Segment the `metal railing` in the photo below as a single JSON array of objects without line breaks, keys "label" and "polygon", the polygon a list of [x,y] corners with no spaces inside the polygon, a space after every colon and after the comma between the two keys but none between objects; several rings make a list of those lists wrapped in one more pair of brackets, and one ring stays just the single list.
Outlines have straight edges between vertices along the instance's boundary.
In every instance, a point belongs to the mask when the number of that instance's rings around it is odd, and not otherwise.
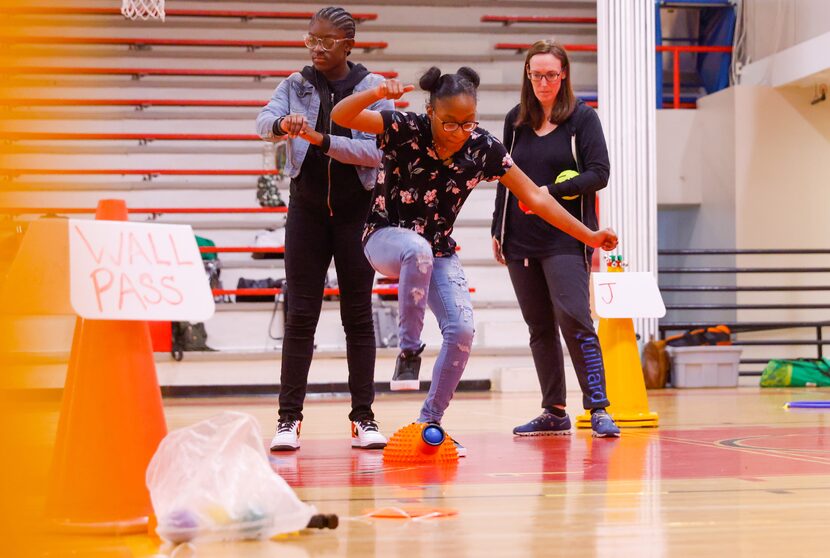
[{"label": "metal railing", "polygon": [[[706,276],[751,274],[776,276],[781,274],[830,273],[830,266],[789,266],[780,267],[720,266],[662,266],[658,269],[661,276],[660,290],[664,293],[692,293],[697,300],[693,302],[671,302],[665,305],[668,311],[684,312],[691,311],[785,311],[830,310],[830,303],[732,302],[710,302],[699,300],[715,293],[768,293],[823,292],[830,291],[830,281],[825,284],[797,285],[790,284],[732,285],[665,285],[665,276],[692,275]],[[815,347],[815,357],[820,358],[824,356],[823,346],[830,344],[830,340],[824,340],[823,330],[830,326],[830,320],[778,320],[762,321],[734,319],[730,320],[664,320],[659,325],[660,338],[665,338],[670,334],[722,324],[728,326],[739,338],[732,343],[737,346],[758,347]],[[686,249],[682,250],[659,250],[658,255],[662,257],[675,256],[693,257],[698,256],[708,258],[722,256],[811,256],[830,255],[830,249],[802,249],[780,250],[753,249],[743,250],[713,249]],[[763,332],[782,332],[789,330],[812,330],[813,335],[806,339],[789,339],[773,335],[764,339],[740,339],[740,333]],[[766,364],[769,359],[751,358],[741,358],[741,365],[755,365]],[[761,370],[741,370],[742,376],[760,376]]]},{"label": "metal railing", "polygon": [[681,103],[680,88],[681,84],[680,79],[680,53],[732,53],[732,46],[711,46],[689,45],[658,45],[655,49],[659,52],[671,52],[673,56],[673,108],[677,109],[681,108]]}]

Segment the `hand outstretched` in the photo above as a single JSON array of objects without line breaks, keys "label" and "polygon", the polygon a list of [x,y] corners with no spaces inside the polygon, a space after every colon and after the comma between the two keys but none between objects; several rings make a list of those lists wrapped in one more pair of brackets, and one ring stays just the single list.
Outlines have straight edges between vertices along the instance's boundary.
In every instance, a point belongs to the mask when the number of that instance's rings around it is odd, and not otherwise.
[{"label": "hand outstretched", "polygon": [[376,92],[379,99],[383,98],[391,100],[396,100],[401,98],[405,93],[413,91],[415,89],[414,85],[405,85],[397,79],[387,79],[376,87]]},{"label": "hand outstretched", "polygon": [[610,228],[606,228],[595,233],[594,238],[593,247],[597,248],[597,247],[601,248],[605,251],[610,251],[616,248],[618,243],[618,237],[614,230]]}]

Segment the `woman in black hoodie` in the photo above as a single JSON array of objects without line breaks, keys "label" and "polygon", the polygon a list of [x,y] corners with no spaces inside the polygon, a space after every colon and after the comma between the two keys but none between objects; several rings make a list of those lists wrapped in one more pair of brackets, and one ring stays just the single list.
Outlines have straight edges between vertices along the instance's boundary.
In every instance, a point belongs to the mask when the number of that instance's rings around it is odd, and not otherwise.
[{"label": "woman in black hoodie", "polygon": [[[584,409],[590,409],[593,434],[598,437],[619,436],[619,430],[605,410],[608,404],[601,351],[590,313],[588,284],[593,249],[535,216],[500,184],[498,188],[492,228],[494,258],[507,266],[522,313],[530,331],[530,346],[543,394],[543,413],[526,424],[514,428],[513,433],[520,436],[558,435],[571,433],[571,423],[565,410],[566,396],[564,360],[559,334],[560,327],[582,388]],[[543,40],[532,45],[526,56],[520,105],[509,112],[505,120],[504,143],[515,161],[535,183],[547,185],[549,191],[565,209],[591,229],[597,230],[596,192],[607,185],[609,170],[608,154],[599,119],[593,109],[576,100],[570,82],[568,55],[563,47],[555,42]]]}]

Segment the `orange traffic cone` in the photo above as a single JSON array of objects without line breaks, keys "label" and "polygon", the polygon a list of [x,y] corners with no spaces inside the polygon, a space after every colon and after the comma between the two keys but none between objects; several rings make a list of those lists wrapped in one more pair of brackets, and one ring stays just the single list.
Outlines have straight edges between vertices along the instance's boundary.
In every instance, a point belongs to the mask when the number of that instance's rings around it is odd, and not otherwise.
[{"label": "orange traffic cone", "polygon": [[[658,414],[649,410],[642,367],[632,318],[601,318],[597,332],[603,356],[603,362],[606,373],[606,386],[608,398],[611,404],[607,410],[619,427],[656,427],[658,423]],[[623,272],[622,258],[616,261],[613,255],[608,267],[608,272]],[[590,428],[590,415],[588,411],[577,418],[577,428]]]},{"label": "orange traffic cone", "polygon": [[[152,508],[145,482],[145,471],[159,443],[167,433],[147,322],[137,321],[85,320],[77,318],[60,415],[47,504],[47,514],[58,526],[73,530],[108,533],[145,532]],[[101,200],[95,218],[106,220],[127,220],[127,210],[124,200]]]}]

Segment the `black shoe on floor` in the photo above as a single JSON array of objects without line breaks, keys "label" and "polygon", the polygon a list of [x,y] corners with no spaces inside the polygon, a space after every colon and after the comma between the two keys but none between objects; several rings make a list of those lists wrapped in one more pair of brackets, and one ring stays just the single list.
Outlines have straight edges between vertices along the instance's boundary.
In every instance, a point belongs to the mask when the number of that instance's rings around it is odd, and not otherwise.
[{"label": "black shoe on floor", "polygon": [[419,390],[420,385],[418,378],[421,361],[420,355],[426,347],[422,344],[418,350],[413,352],[407,351],[401,351],[397,359],[395,368],[390,386],[391,391]]}]

